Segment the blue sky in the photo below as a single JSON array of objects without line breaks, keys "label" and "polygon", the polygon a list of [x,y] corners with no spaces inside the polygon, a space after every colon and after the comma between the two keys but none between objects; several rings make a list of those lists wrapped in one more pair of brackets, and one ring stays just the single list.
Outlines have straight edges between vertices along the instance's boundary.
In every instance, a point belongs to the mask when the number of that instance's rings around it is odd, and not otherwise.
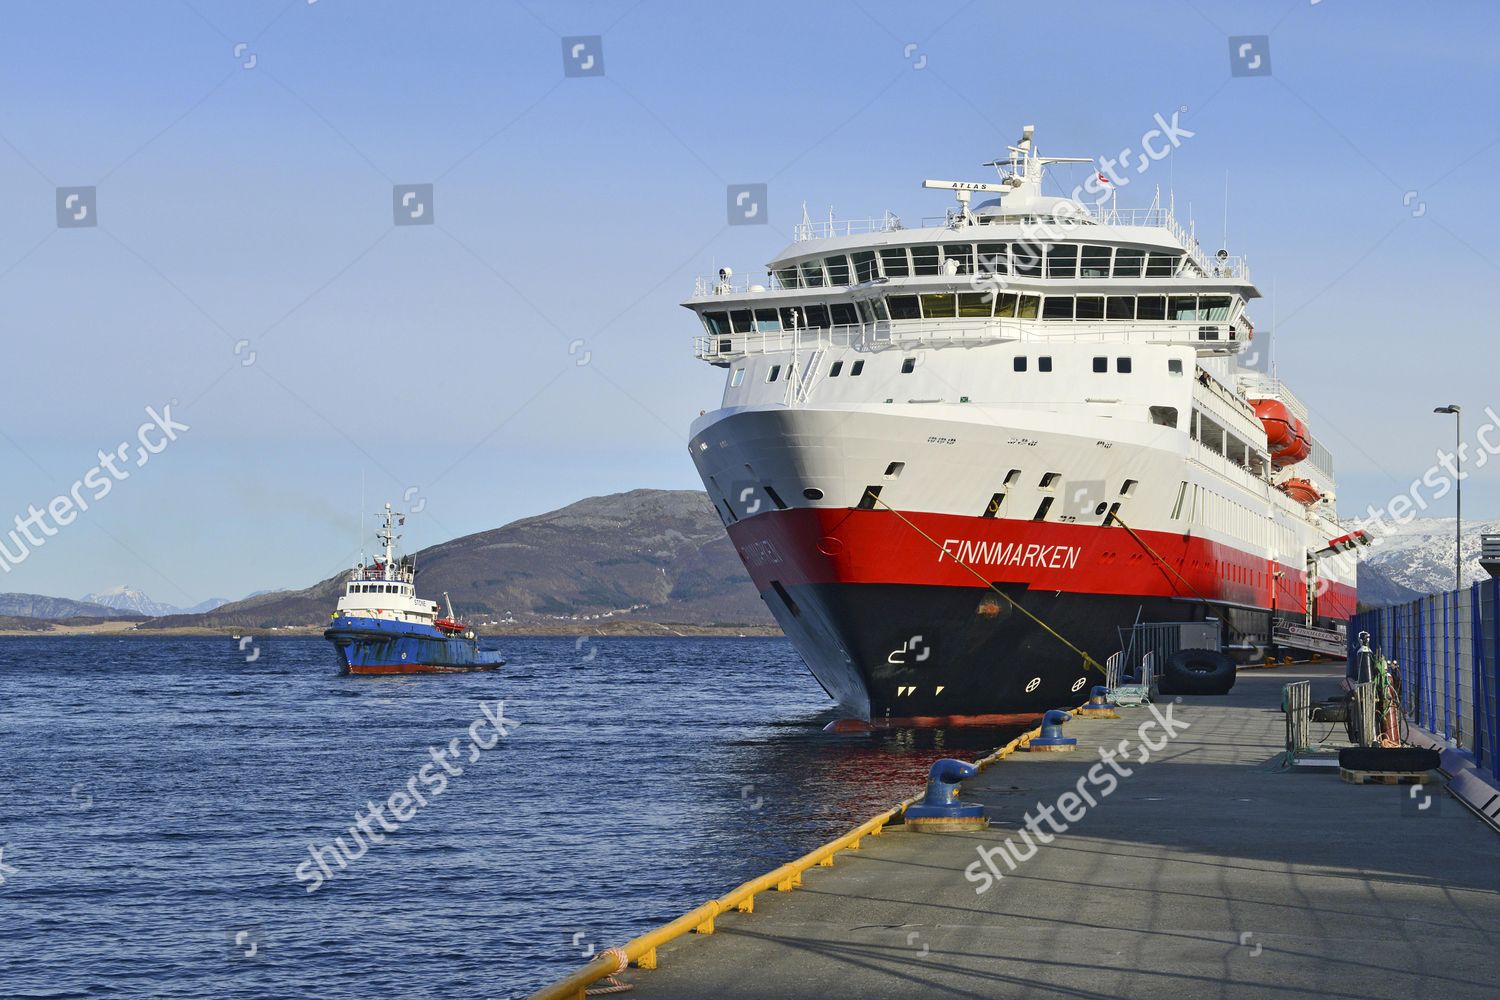
[{"label": "blue sky", "polygon": [[[1495,318],[1481,306],[1500,274],[1487,197],[1500,144],[1493,4],[1315,3],[878,3],[385,3],[349,0],[7,4],[0,61],[0,319],[6,362],[0,407],[0,523],[65,492],[157,408],[190,428],[0,579],[0,589],[72,596],[126,582],[174,604],[312,582],[353,557],[362,476],[367,507],[410,494],[406,544],[412,549],[591,496],[645,486],[697,488],[684,437],[691,418],[719,400],[722,372],[692,359],[693,318],[678,306],[698,276],[725,264],[752,274],[787,242],[804,200],[813,216],[940,215],[949,199],[919,187],[923,178],[989,179],[982,166],[1033,122],[1044,154],[1106,156],[1177,111],[1195,135],[1119,194],[1121,207],[1146,204],[1159,183],[1211,247],[1221,241],[1228,170],[1230,251],[1247,254],[1265,298],[1253,312],[1259,330],[1273,329],[1280,372],[1314,409],[1314,431],[1337,455],[1345,514],[1383,503],[1424,471],[1453,430],[1431,407],[1454,400],[1475,414],[1500,401],[1489,363]],[[725,185],[768,183],[768,226],[726,226]],[[56,188],[96,185],[98,227],[58,229]],[[433,183],[433,225],[392,226],[392,187]],[[1229,36],[1269,35],[1271,76],[1231,76]],[[562,36],[601,36],[604,76],[564,77]],[[1491,465],[1466,482],[1465,507],[1475,516],[1500,514],[1500,479]]]}]

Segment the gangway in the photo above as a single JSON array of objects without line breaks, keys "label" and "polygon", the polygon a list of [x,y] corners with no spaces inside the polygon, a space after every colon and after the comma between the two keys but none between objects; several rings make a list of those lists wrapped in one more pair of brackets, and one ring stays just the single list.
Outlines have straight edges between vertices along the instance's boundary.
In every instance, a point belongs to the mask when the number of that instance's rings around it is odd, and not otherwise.
[{"label": "gangway", "polygon": [[1346,657],[1348,653],[1348,640],[1345,631],[1333,628],[1325,628],[1278,620],[1272,626],[1272,641],[1275,646],[1313,652],[1337,658]]}]

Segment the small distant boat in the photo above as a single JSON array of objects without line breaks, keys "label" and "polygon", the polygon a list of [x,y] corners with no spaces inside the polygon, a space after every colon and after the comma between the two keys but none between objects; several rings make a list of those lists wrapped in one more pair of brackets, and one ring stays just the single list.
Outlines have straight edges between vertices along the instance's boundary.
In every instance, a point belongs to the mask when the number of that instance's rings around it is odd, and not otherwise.
[{"label": "small distant boat", "polygon": [[420,599],[415,596],[415,565],[410,556],[395,556],[396,526],[403,521],[387,502],[382,529],[377,533],[384,553],[353,568],[324,635],[335,647],[344,673],[370,675],[467,672],[493,670],[505,664],[500,653],[480,649],[477,634],[457,617],[448,598],[446,616],[438,602]]}]

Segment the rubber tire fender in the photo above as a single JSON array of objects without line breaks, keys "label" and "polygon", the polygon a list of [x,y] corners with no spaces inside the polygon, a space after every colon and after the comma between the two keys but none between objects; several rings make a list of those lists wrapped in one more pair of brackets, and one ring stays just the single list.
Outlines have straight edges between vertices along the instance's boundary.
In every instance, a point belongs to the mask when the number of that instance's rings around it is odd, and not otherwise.
[{"label": "rubber tire fender", "polygon": [[1223,695],[1233,688],[1236,678],[1236,666],[1229,656],[1219,651],[1203,649],[1182,649],[1171,655],[1164,665],[1161,687],[1169,693],[1193,695]]}]

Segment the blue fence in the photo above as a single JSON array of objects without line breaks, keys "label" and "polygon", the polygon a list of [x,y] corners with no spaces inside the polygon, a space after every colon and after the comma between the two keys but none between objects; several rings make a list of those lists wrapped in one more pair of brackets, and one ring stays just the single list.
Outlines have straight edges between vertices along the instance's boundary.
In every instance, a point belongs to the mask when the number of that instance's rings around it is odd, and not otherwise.
[{"label": "blue fence", "polygon": [[1409,603],[1360,613],[1350,623],[1351,657],[1360,631],[1370,632],[1372,649],[1399,663],[1403,689],[1402,698],[1408,720],[1456,744],[1495,779],[1500,780],[1500,758],[1496,752],[1500,737],[1500,716],[1497,712],[1497,693],[1500,689],[1500,579],[1490,579],[1457,591],[1428,596]]}]

